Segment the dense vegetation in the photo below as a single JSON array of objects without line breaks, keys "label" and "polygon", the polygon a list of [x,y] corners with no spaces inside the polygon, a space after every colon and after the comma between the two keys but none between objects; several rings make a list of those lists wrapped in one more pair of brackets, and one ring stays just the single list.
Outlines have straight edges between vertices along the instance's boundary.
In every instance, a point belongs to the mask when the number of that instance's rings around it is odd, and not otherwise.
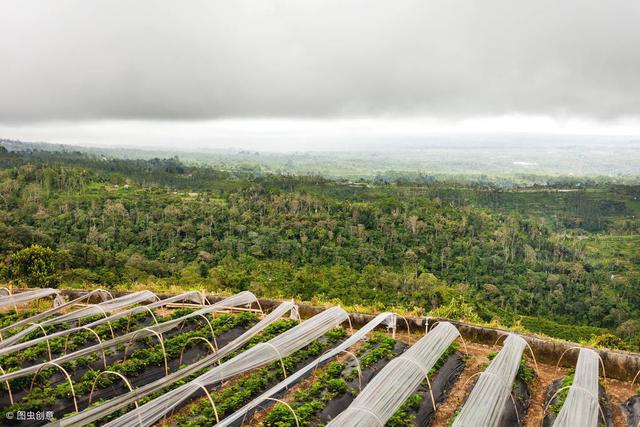
[{"label": "dense vegetation", "polygon": [[[610,329],[635,349],[640,341],[640,220],[640,187],[585,180],[557,181],[552,185],[505,190],[494,186],[418,180],[366,181],[327,180],[322,177],[256,174],[184,164],[177,159],[121,160],[78,153],[34,151],[10,152],[0,149],[0,270],[3,280],[42,286],[83,286],[95,284],[126,288],[131,282],[234,291],[248,289],[266,297],[295,297],[302,300],[333,301],[379,309],[393,307],[425,314],[434,309],[468,307],[477,318],[578,340]],[[24,259],[43,256],[40,269],[25,269]],[[52,248],[56,266],[53,272],[48,251],[41,248]],[[554,322],[585,326],[581,329],[559,326]]]}]

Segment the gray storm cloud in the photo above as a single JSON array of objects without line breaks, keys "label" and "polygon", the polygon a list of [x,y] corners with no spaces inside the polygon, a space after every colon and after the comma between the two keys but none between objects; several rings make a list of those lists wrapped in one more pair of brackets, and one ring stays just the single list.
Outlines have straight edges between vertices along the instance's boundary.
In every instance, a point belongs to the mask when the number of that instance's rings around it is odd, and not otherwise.
[{"label": "gray storm cloud", "polygon": [[45,120],[114,119],[213,119],[227,117],[345,117],[382,114],[456,117],[518,113],[599,118],[640,117],[640,2],[625,0],[491,0],[487,1],[455,0],[284,0],[226,1],[4,0],[0,5],[0,122],[24,122]]}]

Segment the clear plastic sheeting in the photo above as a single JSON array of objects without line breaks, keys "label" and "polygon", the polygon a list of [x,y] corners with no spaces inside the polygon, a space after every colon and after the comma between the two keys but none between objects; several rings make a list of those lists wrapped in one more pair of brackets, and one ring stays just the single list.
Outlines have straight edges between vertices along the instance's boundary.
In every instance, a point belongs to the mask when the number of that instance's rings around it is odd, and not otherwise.
[{"label": "clear plastic sheeting", "polygon": [[215,385],[235,376],[258,368],[286,357],[324,335],[328,331],[348,319],[348,315],[341,307],[334,307],[324,311],[265,343],[261,343],[231,359],[211,369],[188,383],[173,390],[106,424],[110,427],[126,427],[134,425],[150,426],[165,415],[178,407],[198,390]]},{"label": "clear plastic sheeting", "polygon": [[104,302],[107,299],[108,293],[100,289],[93,290],[75,299],[58,306],[45,311],[7,326],[0,329],[0,336],[7,331],[34,323],[52,316],[53,315],[75,305],[89,300],[93,295],[100,295]]},{"label": "clear plastic sheeting", "polygon": [[244,418],[245,415],[278,393],[295,384],[303,378],[307,374],[325,362],[337,356],[361,340],[365,338],[368,333],[381,324],[385,324],[389,327],[395,328],[397,317],[394,313],[385,312],[378,315],[355,333],[333,349],[323,355],[288,377],[217,424],[218,427],[224,427],[232,425]]},{"label": "clear plastic sheeting", "polygon": [[[45,321],[39,324],[32,324],[23,330],[8,338],[0,343],[0,355],[9,353],[16,350],[8,351],[10,346],[19,342],[30,333],[43,327],[79,320],[94,315],[102,315],[107,319],[109,312],[145,302],[160,299],[152,292],[146,290],[129,294],[96,304],[85,307]],[[105,322],[104,317],[99,323]]]},{"label": "clear plastic sheeting", "polygon": [[[93,346],[87,347],[65,355],[55,358],[51,362],[62,364],[86,355],[98,352],[104,349],[111,348],[119,344],[125,344],[135,338],[139,339],[164,333],[181,325],[186,320],[190,318],[229,308],[248,305],[256,301],[256,297],[250,292],[244,291],[198,310],[176,319],[125,334]],[[51,363],[47,362],[23,368],[19,370],[0,375],[0,382],[22,377],[37,372]]]},{"label": "clear plastic sheeting", "polygon": [[488,367],[480,376],[473,388],[459,414],[453,423],[453,427],[492,427],[497,426],[505,405],[512,405],[511,392],[514,381],[518,371],[523,352],[527,344],[523,338],[517,335],[511,334],[506,338],[502,349],[496,356]]},{"label": "clear plastic sheeting", "polygon": [[[0,355],[12,353],[29,347],[52,338],[68,335],[114,321],[121,318],[134,315],[141,312],[145,312],[174,303],[187,301],[197,303],[203,301],[202,294],[196,291],[191,291],[142,306],[138,306],[97,320],[80,327],[76,327],[53,333],[46,336],[36,338],[22,343],[17,343],[23,338],[31,332],[40,328],[37,324],[32,325],[20,332],[0,343]],[[93,307],[87,307],[80,310],[40,323],[42,327],[77,320],[79,315],[86,312],[85,310]],[[131,300],[123,300],[117,305],[120,308],[131,305]],[[112,304],[108,307],[113,310],[114,304]],[[73,318],[69,318],[71,314],[76,314]],[[104,309],[105,306],[98,304]],[[135,300],[134,304],[140,301]]]},{"label": "clear plastic sheeting", "polygon": [[379,372],[354,400],[348,408],[330,422],[327,426],[340,427],[350,426],[369,427],[376,426],[383,427],[396,411],[417,389],[441,356],[459,335],[458,331],[451,323],[441,322],[426,335],[405,352],[392,360]]},{"label": "clear plastic sheeting", "polygon": [[139,399],[164,388],[195,373],[212,365],[246,344],[249,340],[288,312],[296,313],[297,306],[292,302],[283,302],[259,322],[215,353],[208,356],[169,375],[135,389],[103,403],[98,406],[89,408],[79,413],[66,417],[51,425],[51,427],[70,426],[77,427],[87,425],[130,405]]},{"label": "clear plastic sheeting", "polygon": [[12,307],[29,302],[35,300],[59,295],[59,291],[54,289],[49,288],[45,288],[36,290],[17,293],[0,297],[0,308],[8,307]]},{"label": "clear plastic sheeting", "polygon": [[572,384],[564,404],[555,421],[552,427],[572,427],[576,426],[593,427],[597,427],[599,420],[599,356],[595,351],[582,348],[580,351]]}]

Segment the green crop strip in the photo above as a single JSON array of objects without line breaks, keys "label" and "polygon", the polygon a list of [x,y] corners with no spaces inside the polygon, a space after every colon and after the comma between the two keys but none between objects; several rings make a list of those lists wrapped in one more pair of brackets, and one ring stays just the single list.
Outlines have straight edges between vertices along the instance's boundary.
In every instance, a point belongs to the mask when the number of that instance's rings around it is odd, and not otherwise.
[{"label": "green crop strip", "polygon": [[[261,342],[265,342],[297,325],[298,321],[290,319],[281,319],[266,327],[264,331],[251,339],[247,345],[237,352],[233,353],[234,356],[241,353]],[[138,404],[142,405],[174,389],[187,383],[195,378],[205,372],[209,368],[206,368],[196,372],[189,376],[138,400]],[[88,426],[93,427],[110,421],[128,412],[131,408],[126,408],[115,412],[103,418],[97,423]],[[99,406],[103,401],[97,399],[91,406]],[[71,415],[71,413],[64,416]],[[233,357],[231,355],[227,357]]]},{"label": "green crop strip", "polygon": [[[301,426],[308,426],[316,414],[323,410],[330,401],[347,392],[357,396],[358,390],[348,385],[359,376],[356,369],[348,368],[346,363],[339,363],[334,361],[328,364],[313,384],[306,388],[297,392],[291,405],[295,412]],[[382,333],[376,332],[360,347],[357,353],[361,369],[366,369],[380,360],[392,358],[396,340]],[[295,426],[295,420],[292,414],[286,406],[279,404],[267,415],[262,425],[266,427],[276,427]]]},{"label": "green crop strip", "polygon": [[[59,399],[71,400],[72,396],[70,385],[66,381],[54,386],[48,384],[38,387],[34,387],[32,391],[22,398],[20,402],[3,408],[0,414],[1,418],[6,412],[27,411],[32,411],[51,406]],[[117,361],[108,366],[107,370],[117,372],[130,379],[135,378],[151,366],[162,366],[164,362],[164,355],[159,343],[150,347],[133,351],[126,361]],[[208,326],[192,330],[164,340],[164,344],[168,360],[173,360],[178,358],[189,338],[199,336],[210,338],[211,332]],[[210,320],[216,337],[235,327],[244,327],[255,321],[255,314],[246,312],[234,316],[225,314]],[[86,395],[90,392],[92,384],[101,371],[88,370],[78,382],[74,384],[74,389],[77,395]],[[97,359],[102,355],[95,354],[90,356],[80,358],[65,364],[66,370],[74,370],[87,365],[92,361]],[[111,376],[100,376],[95,389],[105,388],[120,380]],[[53,369],[45,369],[40,373],[39,378],[48,379],[57,371]],[[20,381],[23,387],[31,383],[32,375],[11,382]],[[189,349],[198,343],[193,341],[187,344]],[[150,338],[151,343],[155,342]]]},{"label": "green crop strip", "polygon": [[[220,418],[229,415],[264,390],[271,384],[276,383],[284,379],[279,360],[263,368],[259,369],[231,386],[211,394],[216,405],[216,409]],[[282,360],[287,373],[291,374],[299,364],[310,358],[319,356],[326,350],[345,337],[347,335],[342,328],[337,328],[324,335],[324,339],[315,341]],[[209,401],[203,399],[191,409],[188,416],[177,417],[177,426],[184,427],[210,426],[215,422],[215,415]]]}]

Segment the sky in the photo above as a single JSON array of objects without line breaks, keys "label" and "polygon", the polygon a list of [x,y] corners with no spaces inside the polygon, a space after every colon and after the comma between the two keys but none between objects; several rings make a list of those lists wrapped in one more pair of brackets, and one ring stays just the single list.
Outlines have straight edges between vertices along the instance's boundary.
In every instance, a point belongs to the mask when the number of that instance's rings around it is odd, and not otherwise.
[{"label": "sky", "polygon": [[640,136],[640,2],[625,0],[489,0],[485,1],[451,0],[236,0],[232,1],[2,0],[0,10],[0,137],[81,144],[153,146],[160,145],[250,146],[276,149],[341,147],[355,135],[416,136],[425,134],[495,132],[618,135]]}]

